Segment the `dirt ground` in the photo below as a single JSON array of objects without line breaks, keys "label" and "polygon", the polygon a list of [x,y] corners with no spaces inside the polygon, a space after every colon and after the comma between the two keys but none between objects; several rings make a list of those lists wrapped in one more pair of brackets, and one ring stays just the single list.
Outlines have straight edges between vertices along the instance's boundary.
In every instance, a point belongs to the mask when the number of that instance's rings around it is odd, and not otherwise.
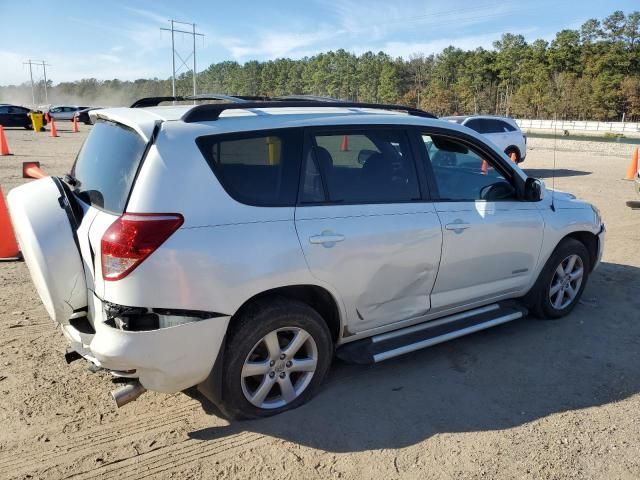
[{"label": "dirt ground", "polygon": [[[632,186],[622,179],[631,155],[632,147],[625,156],[612,156],[586,151],[559,151],[556,186],[597,204],[609,228],[602,267],[594,273],[580,305],[565,320],[545,322],[528,318],[367,368],[335,362],[322,392],[310,403],[294,411],[266,420],[230,424],[190,396],[149,393],[118,411],[107,393],[113,388],[109,375],[89,371],[83,360],[66,365],[63,356],[65,342],[48,317],[35,292],[24,263],[0,263],[0,478],[175,478],[351,479],[360,478],[401,478],[636,479],[640,477],[640,214],[627,208],[624,201],[632,198]],[[89,127],[73,135],[69,124],[59,122],[60,138],[9,128],[6,137],[14,156],[0,158],[0,182],[5,192],[24,181],[20,177],[20,163],[37,159],[48,173],[60,175],[68,170]],[[550,177],[553,155],[547,142],[530,139],[531,150],[524,165],[533,176]]]}]

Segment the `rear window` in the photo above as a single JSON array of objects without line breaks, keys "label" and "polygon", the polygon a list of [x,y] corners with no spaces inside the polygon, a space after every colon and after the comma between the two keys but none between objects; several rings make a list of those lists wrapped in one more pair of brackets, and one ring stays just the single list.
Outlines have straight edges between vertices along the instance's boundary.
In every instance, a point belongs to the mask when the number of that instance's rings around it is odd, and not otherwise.
[{"label": "rear window", "polygon": [[228,194],[239,202],[256,206],[293,206],[296,200],[298,181],[298,172],[302,149],[302,131],[298,129],[280,129],[276,130],[227,135],[220,135],[201,137],[197,139],[197,144],[209,165]]},{"label": "rear window", "polygon": [[120,124],[100,121],[96,123],[80,150],[70,174],[77,180],[74,190],[81,200],[92,205],[114,213],[123,213],[140,161],[144,154],[146,143],[142,137],[133,130]]}]

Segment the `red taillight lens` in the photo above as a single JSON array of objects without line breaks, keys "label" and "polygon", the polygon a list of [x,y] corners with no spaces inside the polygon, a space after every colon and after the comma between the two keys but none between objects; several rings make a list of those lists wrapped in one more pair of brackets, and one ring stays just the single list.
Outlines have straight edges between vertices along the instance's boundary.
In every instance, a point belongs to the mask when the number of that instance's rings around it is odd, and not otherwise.
[{"label": "red taillight lens", "polygon": [[104,280],[112,281],[124,278],[173,234],[184,222],[182,215],[170,213],[166,214],[125,213],[114,222],[106,231],[101,240],[101,253],[102,273]]}]

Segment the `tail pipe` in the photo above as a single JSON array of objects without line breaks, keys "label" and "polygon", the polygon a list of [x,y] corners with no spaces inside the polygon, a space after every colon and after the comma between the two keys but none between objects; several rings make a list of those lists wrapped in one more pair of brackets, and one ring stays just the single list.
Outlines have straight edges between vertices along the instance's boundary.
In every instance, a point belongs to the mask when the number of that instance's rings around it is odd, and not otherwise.
[{"label": "tail pipe", "polygon": [[141,395],[147,391],[138,381],[135,381],[126,385],[115,390],[111,391],[111,395],[115,402],[118,408],[120,408],[129,403],[137,399]]}]

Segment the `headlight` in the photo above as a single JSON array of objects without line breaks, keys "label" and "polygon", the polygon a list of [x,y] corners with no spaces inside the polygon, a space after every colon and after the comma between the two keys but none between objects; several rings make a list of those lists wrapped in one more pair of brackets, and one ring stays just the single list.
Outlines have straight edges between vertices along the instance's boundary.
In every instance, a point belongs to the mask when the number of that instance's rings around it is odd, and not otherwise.
[{"label": "headlight", "polygon": [[592,205],[590,205],[592,209],[594,214],[595,220],[596,225],[600,225],[602,224],[602,220],[600,212],[598,208],[591,204]]}]

